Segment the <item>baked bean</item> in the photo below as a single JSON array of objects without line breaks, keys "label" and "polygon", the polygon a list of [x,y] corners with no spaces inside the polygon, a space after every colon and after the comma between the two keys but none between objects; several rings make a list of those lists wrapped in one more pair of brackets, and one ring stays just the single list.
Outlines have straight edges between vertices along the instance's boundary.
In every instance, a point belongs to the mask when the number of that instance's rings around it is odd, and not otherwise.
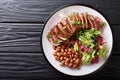
[{"label": "baked bean", "polygon": [[68,51],[71,51],[71,49],[68,49]]},{"label": "baked bean", "polygon": [[78,56],[76,55],[73,57],[78,58]]},{"label": "baked bean", "polygon": [[68,55],[69,58],[72,58],[72,55]]},{"label": "baked bean", "polygon": [[56,52],[60,52],[60,49],[58,48],[56,48]]},{"label": "baked bean", "polygon": [[57,55],[57,60],[60,61],[60,57],[58,56]]},{"label": "baked bean", "polygon": [[75,59],[77,58],[73,58],[73,61],[77,60]]},{"label": "baked bean", "polygon": [[79,63],[79,59],[76,59],[75,62],[77,65]]},{"label": "baked bean", "polygon": [[68,59],[66,58],[68,57],[64,57],[64,60]]},{"label": "baked bean", "polygon": [[69,50],[65,49],[66,52]]},{"label": "baked bean", "polygon": [[64,52],[61,52],[61,56],[64,56]]},{"label": "baked bean", "polygon": [[76,68],[79,69],[80,67],[80,63],[79,66],[78,64]]},{"label": "baked bean", "polygon": [[71,68],[80,68],[80,61],[82,57],[82,55],[77,55],[79,54],[75,51],[74,51],[68,47],[67,43],[66,46],[64,44],[56,47],[54,47],[55,50],[53,54],[55,58],[55,59],[59,61],[61,66],[67,66]]},{"label": "baked bean", "polygon": [[63,61],[59,64],[62,66],[66,65],[65,64],[65,61]]},{"label": "baked bean", "polygon": [[73,49],[72,52],[73,53],[74,53]]},{"label": "baked bean", "polygon": [[53,46],[54,51],[56,48],[56,46]]},{"label": "baked bean", "polygon": [[57,56],[61,56],[61,55],[58,51],[56,54]]},{"label": "baked bean", "polygon": [[70,53],[72,52],[68,52],[68,55],[72,54]]},{"label": "baked bean", "polygon": [[61,53],[65,52],[64,51],[64,49],[61,49]]},{"label": "baked bean", "polygon": [[67,67],[69,65],[66,61],[65,64]]},{"label": "baked bean", "polygon": [[54,53],[59,52],[56,50],[54,50]]},{"label": "baked bean", "polygon": [[77,51],[76,53],[75,51],[75,55],[78,55]]},{"label": "baked bean", "polygon": [[57,55],[55,51],[53,54],[55,57]]},{"label": "baked bean", "polygon": [[73,68],[76,68],[77,66],[77,64],[73,64]]},{"label": "baked bean", "polygon": [[66,54],[68,53],[64,52],[64,56],[68,55]]},{"label": "baked bean", "polygon": [[72,63],[73,61],[71,58],[70,62]]},{"label": "baked bean", "polygon": [[66,49],[69,49],[69,47],[66,47]]},{"label": "baked bean", "polygon": [[72,67],[72,63],[68,63],[70,64],[67,66]]},{"label": "baked bean", "polygon": [[60,57],[60,61],[64,60],[63,59],[63,57]]},{"label": "baked bean", "polygon": [[63,46],[61,46],[63,50],[64,48],[66,47],[62,45]]},{"label": "baked bean", "polygon": [[69,58],[68,59],[67,57],[66,62],[69,62]]},{"label": "baked bean", "polygon": [[57,46],[57,48],[61,48],[61,46]]},{"label": "baked bean", "polygon": [[82,58],[82,54],[81,55],[80,53],[79,58]]},{"label": "baked bean", "polygon": [[72,58],[76,57],[74,56],[76,55],[72,54]]},{"label": "baked bean", "polygon": [[58,56],[54,56],[56,60],[58,60],[57,57]]}]

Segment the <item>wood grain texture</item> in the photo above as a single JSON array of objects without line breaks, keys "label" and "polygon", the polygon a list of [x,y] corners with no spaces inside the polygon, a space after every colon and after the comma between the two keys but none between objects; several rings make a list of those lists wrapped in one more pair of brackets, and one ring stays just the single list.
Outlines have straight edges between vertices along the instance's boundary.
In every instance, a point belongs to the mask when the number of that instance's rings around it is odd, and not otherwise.
[{"label": "wood grain texture", "polygon": [[[120,61],[119,63],[120,58],[119,58],[120,56],[111,56],[111,57],[104,67],[103,68],[95,73],[94,74],[82,77],[73,77],[65,75],[61,73],[56,70],[50,65],[48,63],[45,59],[43,55],[41,54],[43,53],[34,53],[34,55],[27,55],[30,53],[26,54],[28,53],[20,53],[22,54],[18,53],[14,54],[4,53],[5,54],[0,54],[0,78],[7,78],[5,77],[12,78],[10,77],[15,78],[22,78],[29,79],[33,78],[40,79],[40,78],[47,79],[51,79],[58,80],[65,79],[70,80],[75,79],[79,80],[77,79],[83,79],[87,80],[87,79],[91,80],[95,78],[98,79],[102,78],[106,79],[115,78],[113,79],[118,78],[120,78],[119,73],[120,75]],[[10,56],[2,56],[6,54],[7,54]],[[19,54],[18,56],[15,54]]]},{"label": "wood grain texture", "polygon": [[[95,78],[90,76],[84,77],[73,77],[67,76],[55,70],[47,61],[44,56],[44,54],[41,50],[40,38],[41,32],[43,28],[43,24],[39,24],[33,23],[35,24],[21,23],[0,23],[0,78],[4,78],[7,77],[11,78],[12,77],[16,78],[32,79],[30,78],[37,79],[42,78],[47,79],[49,78],[57,80],[58,78],[61,79],[67,79],[65,78],[72,79],[85,79],[90,78],[88,79],[93,79]],[[120,33],[119,25],[115,25],[111,26],[113,30],[115,41],[116,39],[114,49],[112,53],[112,55],[109,62],[106,65],[101,71],[96,73],[95,76],[97,78],[103,77],[105,78],[109,78],[109,75],[110,75],[114,72],[115,73],[117,73],[111,76],[114,77],[119,77],[118,74],[120,74],[119,68],[120,66],[119,58],[120,56],[119,49],[120,43],[119,45],[120,38],[116,35]]]},{"label": "wood grain texture", "polygon": [[[12,52],[10,53],[20,52],[18,53],[22,52],[21,53],[25,52],[34,53],[34,52],[37,53],[42,52],[41,49],[40,36],[41,38],[41,32],[43,28],[43,24],[31,24],[21,23],[23,24],[17,23],[0,23],[0,52],[10,52],[8,53]],[[115,25],[111,26],[113,31],[114,37],[114,41],[115,39],[114,43],[115,47],[114,45],[114,54],[120,54],[119,51],[120,43],[119,45],[120,38],[118,38],[117,34],[120,34],[120,28],[119,28],[120,26],[118,25]]]},{"label": "wood grain texture", "polygon": [[[113,79],[120,78],[119,73],[120,75],[120,36],[119,38],[120,30],[120,4],[120,0],[0,0],[0,80],[43,80],[41,79],[46,80],[50,79],[55,80],[79,80],[81,79],[86,80],[90,80],[97,79],[95,80],[102,79]],[[41,49],[40,37],[42,29],[43,29],[43,24],[48,16],[54,11],[59,8],[65,5],[71,4],[72,3],[80,3],[89,5],[94,7],[101,11],[109,20],[110,21],[114,36],[114,46],[111,57],[104,67],[99,71],[94,74],[82,77],[73,77],[65,75],[59,72],[52,67],[47,61],[44,56],[44,54]]]},{"label": "wood grain texture", "polygon": [[0,24],[0,51],[3,52],[31,52],[29,53],[36,52],[41,52],[40,41],[40,37],[43,24]]},{"label": "wood grain texture", "polygon": [[[78,0],[80,1],[76,0],[66,0],[68,1],[64,0],[44,0],[46,1],[42,0],[4,0],[0,2],[0,22],[38,22],[38,23],[40,22],[44,22],[47,17],[53,12],[57,9],[63,6],[74,3],[78,3],[87,4],[96,8],[101,11],[101,12],[105,14],[105,15],[109,20],[111,24],[119,24],[120,18],[120,13],[119,15],[120,11],[119,0],[110,0],[110,3],[109,0]],[[109,6],[108,4],[109,2]]]}]

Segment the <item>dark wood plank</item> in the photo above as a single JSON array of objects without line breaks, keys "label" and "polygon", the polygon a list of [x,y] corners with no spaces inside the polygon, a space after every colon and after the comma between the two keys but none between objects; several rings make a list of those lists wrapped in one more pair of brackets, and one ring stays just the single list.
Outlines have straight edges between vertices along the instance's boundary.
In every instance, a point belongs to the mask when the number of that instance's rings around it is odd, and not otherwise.
[{"label": "dark wood plank", "polygon": [[40,37],[43,24],[0,24],[0,52],[41,52],[40,41]]},{"label": "dark wood plank", "polygon": [[[83,79],[83,80],[104,79],[113,79],[120,78],[119,73],[120,75],[120,40],[119,36],[120,32],[120,22],[119,24],[120,18],[120,5],[119,7],[120,0],[69,0],[20,0],[1,0],[0,3],[0,80],[28,80],[39,80],[43,78],[43,80],[45,79],[64,80],[68,79],[69,80],[78,80]],[[105,16],[109,19],[109,20],[112,25],[111,26],[113,30],[114,38],[114,46],[111,57],[104,67],[99,71],[94,74],[82,77],[74,77],[65,75],[59,72],[52,67],[47,61],[44,56],[44,54],[41,49],[40,38],[41,32],[43,27],[43,23],[50,14],[57,9],[65,5],[71,4],[72,3],[78,3],[87,4],[92,6],[96,8],[106,15]]]},{"label": "dark wood plank", "polygon": [[[27,24],[11,23],[0,23],[0,52],[22,52],[20,53],[27,52],[34,53],[34,52],[36,53],[39,52],[37,53],[41,52],[40,40],[41,32],[43,28],[43,24]],[[120,28],[119,30],[120,25],[115,25],[111,26],[113,30],[114,38],[115,42],[114,40],[114,48],[113,50],[114,54],[120,54],[119,51],[120,51],[119,47],[120,49],[120,42],[119,44],[120,38],[118,36],[120,33]]]},{"label": "dark wood plank", "polygon": [[106,17],[110,20],[111,24],[119,24],[120,16],[120,12],[119,8],[120,10],[119,2],[120,4],[119,0],[110,0],[110,3],[109,0],[103,0],[105,1],[99,0],[78,0],[80,1],[76,0],[66,0],[68,1],[64,0],[36,0],[32,1],[34,0],[4,0],[0,2],[0,22],[30,22],[28,23],[33,22],[44,22],[47,17],[54,11],[59,8],[65,5],[71,4],[74,3],[81,3],[90,5],[96,8],[105,14]]},{"label": "dark wood plank", "polygon": [[73,77],[65,75],[61,73],[56,70],[50,65],[48,63],[45,59],[43,55],[43,53],[32,53],[32,55],[29,53],[3,53],[1,54],[0,52],[0,78],[7,78],[5,77],[12,78],[20,78],[18,79],[22,78],[29,79],[33,78],[36,79],[42,78],[47,79],[52,79],[56,80],[65,79],[71,80],[72,79],[86,79],[84,80],[90,79],[88,80],[95,79],[104,78],[104,79],[108,78],[106,79],[115,78],[120,78],[119,73],[120,75],[120,56],[111,56],[109,60],[106,64],[102,69],[98,71],[94,74],[82,77]]},{"label": "dark wood plank", "polygon": [[[120,47],[119,40],[120,39],[118,36],[120,32],[119,25],[113,25],[111,26],[113,30],[115,41],[114,46],[115,44],[110,60],[106,65],[101,71],[96,73],[96,74],[91,77],[92,76],[82,77],[73,77],[67,76],[55,70],[47,61],[44,56],[44,54],[41,50],[40,43],[40,37],[43,26],[43,24],[32,24],[8,23],[0,23],[0,78],[4,78],[8,77],[9,78],[13,77],[17,79],[23,78],[28,79],[37,79],[41,78],[48,79],[56,79],[54,80],[61,79],[66,79],[66,78],[70,80],[71,79],[85,79],[90,78],[88,79],[101,78],[106,78],[117,77],[120,78],[118,75],[120,74],[119,68],[120,66],[120,61],[119,63],[120,56],[119,45]],[[109,75],[113,75],[110,77],[109,76]],[[117,74],[112,74],[115,73]]]}]

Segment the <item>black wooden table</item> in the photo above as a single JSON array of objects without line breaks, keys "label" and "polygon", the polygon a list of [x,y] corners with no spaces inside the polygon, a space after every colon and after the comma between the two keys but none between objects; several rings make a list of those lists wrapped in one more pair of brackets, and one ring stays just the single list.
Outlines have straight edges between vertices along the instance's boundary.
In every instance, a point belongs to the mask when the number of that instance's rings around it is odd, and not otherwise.
[{"label": "black wooden table", "polygon": [[[48,79],[51,80],[64,80],[69,79],[67,80],[76,79],[90,80],[93,79],[109,79],[120,78],[120,0],[58,0],[8,0],[0,0],[0,80],[4,79],[17,80],[21,80],[25,79],[30,80],[30,79],[37,80],[35,79],[42,80]],[[65,75],[61,73],[56,70],[49,64],[45,58],[40,46],[40,38],[41,32],[43,28],[43,25],[47,17],[54,11],[60,7],[64,6],[65,5],[71,4],[72,3],[79,3],[86,4],[98,9],[99,10],[107,17],[110,22],[111,26],[113,30],[114,38],[114,46],[112,54],[109,60],[103,68],[94,74],[81,77],[73,77]]]}]

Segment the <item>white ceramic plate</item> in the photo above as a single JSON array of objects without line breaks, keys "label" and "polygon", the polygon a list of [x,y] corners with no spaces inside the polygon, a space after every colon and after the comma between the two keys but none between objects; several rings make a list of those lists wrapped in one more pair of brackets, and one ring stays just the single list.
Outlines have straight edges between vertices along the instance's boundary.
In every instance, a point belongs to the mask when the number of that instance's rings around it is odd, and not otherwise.
[{"label": "white ceramic plate", "polygon": [[[111,29],[109,24],[105,17],[99,12],[95,9],[92,8],[85,5],[80,5],[76,4],[78,5],[70,5],[60,9],[53,13],[47,20],[44,26],[44,28],[42,34],[42,43],[41,43],[45,56],[49,62],[54,68],[63,73],[69,75],[76,76],[80,76],[89,74],[94,72],[103,66],[106,61],[110,56],[112,50],[113,42],[113,37]],[[88,14],[92,14],[91,15],[100,17],[103,21],[104,23],[105,21],[106,25],[104,28],[103,33],[103,37],[104,39],[107,43],[108,52],[106,58],[100,60],[98,64],[94,64],[82,65],[80,69],[71,69],[67,67],[63,67],[59,65],[59,62],[55,60],[53,54],[52,54],[54,50],[53,50],[52,46],[48,40],[47,41],[47,37],[46,37],[51,28],[64,17],[70,13],[72,12],[77,12],[79,13],[84,12],[88,12]]]}]

